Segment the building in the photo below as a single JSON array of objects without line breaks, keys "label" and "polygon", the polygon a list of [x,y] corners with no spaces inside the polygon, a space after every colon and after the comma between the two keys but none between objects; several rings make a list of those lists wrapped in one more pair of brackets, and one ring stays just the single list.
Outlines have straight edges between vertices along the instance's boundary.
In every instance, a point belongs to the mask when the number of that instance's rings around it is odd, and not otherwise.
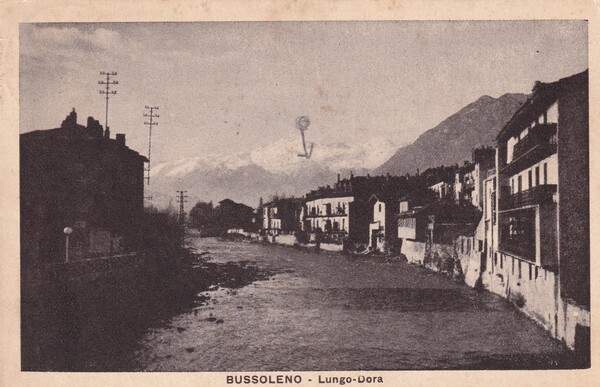
[{"label": "building", "polygon": [[334,187],[328,186],[309,192],[306,196],[303,220],[303,230],[310,233],[319,233],[323,239],[340,244],[345,240],[349,240],[355,243],[367,246],[370,244],[370,224],[372,220],[373,208],[369,201],[372,195],[376,193],[385,197],[391,196],[391,193],[399,195],[406,191],[407,177],[385,176],[355,176],[351,174],[349,178],[341,179],[338,174],[338,180]]},{"label": "building", "polygon": [[69,255],[72,260],[105,255],[138,249],[144,207],[144,163],[147,159],[126,146],[124,134],[117,134],[115,139],[111,139],[108,128],[104,131],[98,121],[89,116],[86,127],[77,123],[77,115],[74,108],[58,128],[28,132],[20,135],[21,253],[23,265],[65,261],[65,235],[63,231],[67,226],[73,229],[69,244]]},{"label": "building", "polygon": [[451,182],[444,181],[440,181],[430,186],[429,187],[430,190],[434,191],[437,195],[439,199],[442,199],[447,198],[452,195],[453,190],[453,186]]},{"label": "building", "polygon": [[386,243],[386,204],[384,200],[376,195],[373,195],[369,201],[370,208],[372,209],[372,218],[369,227],[369,248],[374,251],[383,252],[385,251]]},{"label": "building", "polygon": [[398,194],[391,192],[384,193],[386,194],[378,193],[372,195],[368,203],[368,207],[371,214],[371,222],[369,226],[369,247],[372,251],[391,253],[400,253],[400,241],[397,236],[397,216],[399,209],[399,201]]},{"label": "building", "polygon": [[255,214],[253,208],[243,204],[234,201],[230,199],[224,199],[219,202],[219,206],[215,209],[216,217],[216,223],[220,231],[223,232],[230,229],[243,230],[249,230],[253,229],[255,222]]},{"label": "building", "polygon": [[495,156],[496,152],[495,148],[489,147],[481,147],[483,148],[474,149],[472,153],[472,161],[468,162],[456,172],[454,186],[454,193],[455,201],[459,204],[464,204],[468,203],[482,210],[483,208],[483,183],[487,178],[495,173]]},{"label": "building", "polygon": [[557,337],[564,339],[568,345],[581,351],[589,351],[590,260],[589,239],[589,123],[588,75],[587,71],[550,83],[536,82],[531,96],[502,129],[497,138],[496,182],[495,193],[497,216],[492,232],[492,240],[495,253],[487,266],[491,277],[489,286],[492,290],[518,300],[526,312],[542,324]]},{"label": "building", "polygon": [[293,198],[279,198],[263,205],[262,210],[262,230],[267,235],[293,234],[301,229],[301,212],[303,205],[303,199]]},{"label": "building", "polygon": [[400,210],[402,211],[398,216],[398,224],[397,231],[399,239],[427,243],[452,244],[457,237],[461,235],[468,235],[473,233],[479,220],[480,214],[471,206],[466,207],[458,205],[451,200],[445,199],[433,201],[423,206],[417,206],[411,207],[406,199],[400,202]]}]

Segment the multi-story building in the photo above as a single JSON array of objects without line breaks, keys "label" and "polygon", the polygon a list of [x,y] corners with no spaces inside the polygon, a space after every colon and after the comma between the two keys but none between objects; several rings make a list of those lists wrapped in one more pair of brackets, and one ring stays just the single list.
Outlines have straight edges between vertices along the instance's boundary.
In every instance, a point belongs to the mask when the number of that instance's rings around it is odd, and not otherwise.
[{"label": "multi-story building", "polygon": [[437,195],[439,199],[447,198],[448,197],[452,194],[453,190],[453,184],[450,182],[444,181],[440,181],[428,187],[430,190],[434,191]]},{"label": "multi-story building", "polygon": [[125,145],[125,134],[117,134],[115,139],[111,139],[108,129],[104,131],[98,121],[89,116],[86,127],[77,123],[77,115],[74,108],[58,128],[20,134],[21,254],[23,265],[65,260],[65,237],[63,230],[68,227],[74,230],[70,238],[70,260],[104,255],[135,249],[139,240],[143,214],[144,188],[144,163],[147,159]]},{"label": "multi-story building", "polygon": [[370,233],[369,228],[372,218],[373,208],[368,206],[372,195],[377,193],[383,197],[391,197],[390,193],[399,194],[406,190],[407,181],[406,177],[384,176],[355,176],[351,174],[350,178],[340,179],[339,174],[337,183],[333,186],[322,187],[307,193],[303,217],[303,230],[309,232],[320,232],[324,238],[340,243],[345,239],[367,246],[370,244]]},{"label": "multi-story building", "polygon": [[217,218],[217,224],[222,233],[230,229],[243,230],[252,230],[254,226],[253,218],[255,219],[254,209],[246,205],[239,203],[227,198],[219,202],[219,206],[215,210]]},{"label": "multi-story building", "polygon": [[295,198],[279,198],[267,203],[263,207],[263,222],[262,229],[265,234],[270,235],[278,235],[282,233],[289,234],[299,231],[301,222],[301,212],[303,204],[303,199]]},{"label": "multi-story building", "polygon": [[400,253],[400,248],[397,233],[396,221],[398,212],[399,200],[398,196],[393,191],[386,194],[376,194],[372,195],[368,203],[368,208],[371,214],[371,221],[369,227],[369,246],[373,251],[393,253]]},{"label": "multi-story building", "polygon": [[562,338],[572,347],[589,346],[589,291],[590,287],[589,222],[589,133],[588,71],[551,83],[536,83],[531,96],[513,116],[497,136],[496,187],[486,184],[487,206],[493,206],[491,200],[495,194],[497,219],[490,213],[491,239],[495,253],[487,266],[492,290],[512,298],[522,305],[525,311],[545,326],[557,337]]},{"label": "multi-story building", "polygon": [[455,176],[454,189],[454,194],[456,202],[460,204],[466,204],[468,203],[481,210],[483,207],[483,181],[495,173],[495,156],[496,150],[491,147],[483,147],[473,150],[471,162],[465,162],[465,165],[458,169]]}]

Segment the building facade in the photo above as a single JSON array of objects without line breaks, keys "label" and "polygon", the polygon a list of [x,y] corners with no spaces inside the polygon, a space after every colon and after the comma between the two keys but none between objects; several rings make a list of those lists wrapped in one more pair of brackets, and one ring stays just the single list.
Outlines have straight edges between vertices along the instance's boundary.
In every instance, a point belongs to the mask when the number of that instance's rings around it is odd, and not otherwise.
[{"label": "building facade", "polygon": [[551,83],[536,83],[530,98],[514,115],[498,135],[495,188],[487,186],[486,201],[490,206],[495,198],[496,219],[492,213],[490,233],[494,253],[487,265],[490,276],[489,285],[491,289],[523,304],[524,311],[540,322],[556,337],[564,339],[570,347],[589,346],[589,296],[590,282],[589,259],[589,130],[588,71]]},{"label": "building facade", "polygon": [[303,199],[295,198],[280,198],[265,204],[262,210],[263,212],[262,221],[263,219],[262,230],[266,235],[293,234],[301,229],[301,213],[303,205]]},{"label": "building facade", "polygon": [[[341,243],[345,240],[368,247],[372,241],[370,228],[373,220],[373,205],[370,201],[374,193],[387,204],[386,211],[392,211],[397,206],[391,202],[387,203],[388,199],[399,196],[406,191],[407,183],[407,177],[385,176],[355,176],[351,174],[349,178],[341,179],[338,175],[338,182],[332,186],[321,187],[308,193],[305,202],[303,220],[303,230],[309,232],[316,232],[335,243]],[[387,227],[395,238],[394,226]],[[385,221],[392,222],[392,217],[388,217]]]},{"label": "building facade", "polygon": [[495,148],[489,147],[474,149],[472,155],[472,161],[459,168],[456,173],[454,185],[454,191],[455,201],[459,204],[469,204],[482,210],[484,197],[483,192],[484,186],[484,182],[490,175],[495,174],[495,158],[496,152]]},{"label": "building facade", "polygon": [[137,249],[144,209],[144,163],[148,160],[125,145],[125,134],[117,134],[116,139],[111,139],[108,130],[103,131],[102,126],[90,116],[85,127],[77,123],[77,115],[74,108],[59,128],[33,131],[20,135],[21,252],[24,265],[64,261],[66,248],[64,230],[67,226],[73,229],[69,245],[70,260],[113,254]]}]

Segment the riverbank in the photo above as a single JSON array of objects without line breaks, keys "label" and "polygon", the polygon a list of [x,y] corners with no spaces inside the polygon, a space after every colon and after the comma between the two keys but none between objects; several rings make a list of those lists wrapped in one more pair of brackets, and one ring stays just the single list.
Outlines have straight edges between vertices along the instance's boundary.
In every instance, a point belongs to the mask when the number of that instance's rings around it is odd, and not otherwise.
[{"label": "riverbank", "polygon": [[249,262],[243,262],[232,264],[211,262],[208,254],[188,248],[165,250],[160,258],[149,253],[142,253],[57,264],[24,273],[21,299],[22,323],[22,369],[28,371],[116,371],[127,370],[127,359],[135,349],[137,341],[150,327],[162,324],[165,319],[206,302],[206,297],[199,295],[203,291],[225,287],[233,289],[243,287],[257,280],[268,278],[272,273],[261,270]]}]

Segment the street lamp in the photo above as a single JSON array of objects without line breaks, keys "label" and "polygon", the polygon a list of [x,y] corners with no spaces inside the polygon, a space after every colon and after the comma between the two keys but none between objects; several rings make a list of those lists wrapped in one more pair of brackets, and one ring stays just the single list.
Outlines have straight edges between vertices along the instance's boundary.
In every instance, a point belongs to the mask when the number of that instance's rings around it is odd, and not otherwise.
[{"label": "street lamp", "polygon": [[65,258],[65,262],[69,262],[69,236],[72,234],[73,230],[71,227],[65,227],[63,231],[66,237],[66,241]]}]

